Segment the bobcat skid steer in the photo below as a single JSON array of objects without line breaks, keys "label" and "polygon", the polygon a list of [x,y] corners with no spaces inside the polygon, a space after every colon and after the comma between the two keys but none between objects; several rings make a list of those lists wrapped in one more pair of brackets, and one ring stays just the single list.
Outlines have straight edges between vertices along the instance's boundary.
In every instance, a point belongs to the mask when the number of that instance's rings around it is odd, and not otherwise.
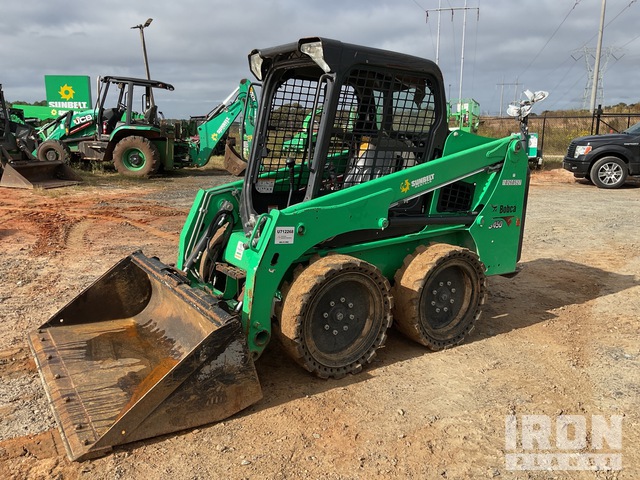
[{"label": "bobcat skid steer", "polygon": [[[528,159],[521,138],[487,139],[462,131],[448,132],[445,87],[436,63],[416,57],[319,38],[306,38],[290,44],[250,52],[250,69],[263,86],[253,143],[243,180],[199,192],[182,231],[176,267],[171,267],[138,251],[122,260],[30,336],[30,343],[71,459],[83,459],[102,454],[114,446],[221,420],[258,401],[262,395],[254,364],[275,335],[294,361],[321,378],[338,378],[362,371],[384,344],[391,323],[410,338],[434,350],[459,344],[472,330],[487,296],[486,276],[515,274],[522,244],[529,176]],[[300,132],[303,122],[309,130],[292,149],[282,147]]]}]

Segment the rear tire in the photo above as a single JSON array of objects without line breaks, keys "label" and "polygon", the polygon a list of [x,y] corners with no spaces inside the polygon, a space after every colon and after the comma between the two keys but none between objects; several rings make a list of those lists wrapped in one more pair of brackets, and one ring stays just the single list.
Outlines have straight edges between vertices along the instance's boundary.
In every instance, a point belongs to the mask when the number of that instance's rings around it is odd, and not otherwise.
[{"label": "rear tire", "polygon": [[322,378],[340,378],[349,373],[357,373],[374,358],[377,349],[383,346],[386,339],[386,331],[392,321],[391,311],[393,303],[389,282],[374,265],[346,255],[328,255],[311,264],[298,275],[288,289],[283,289],[285,295],[281,312],[279,326],[276,330],[286,351],[293,359],[307,370]]},{"label": "rear tire", "polygon": [[483,265],[476,254],[465,248],[444,244],[434,244],[428,247],[422,245],[411,255],[406,258],[403,267],[396,272],[393,293],[395,301],[394,316],[396,327],[409,338],[433,350],[439,350],[460,344],[473,329],[481,314],[482,306],[486,299],[486,279]]},{"label": "rear tire", "polygon": [[37,150],[37,158],[41,161],[60,161],[66,164],[69,164],[71,160],[71,151],[67,145],[57,140],[47,140],[40,145]]},{"label": "rear tire", "polygon": [[158,172],[161,163],[159,150],[149,139],[138,136],[128,136],[119,141],[115,147],[113,153],[113,159],[116,170],[123,175],[131,177],[136,177],[141,178],[150,176]]},{"label": "rear tire", "polygon": [[590,179],[598,188],[609,189],[613,189],[621,187],[625,183],[627,176],[627,166],[624,161],[616,157],[608,156],[600,159],[595,162],[590,171]]}]

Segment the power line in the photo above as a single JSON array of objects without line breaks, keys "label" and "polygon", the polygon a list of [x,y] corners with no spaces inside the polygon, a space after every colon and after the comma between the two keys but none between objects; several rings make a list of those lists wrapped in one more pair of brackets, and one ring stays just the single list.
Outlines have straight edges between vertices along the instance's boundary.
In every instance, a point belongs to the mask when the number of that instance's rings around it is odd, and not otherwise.
[{"label": "power line", "polygon": [[564,24],[570,15],[575,9],[581,0],[575,0],[575,3],[555,30],[548,39],[543,46],[530,62],[520,74],[519,76],[523,76],[526,71],[530,68],[547,46],[557,33]]},{"label": "power line", "polygon": [[515,83],[505,83],[504,81],[501,83],[496,84],[496,86],[500,86],[501,88],[500,99],[499,116],[502,117],[503,107],[504,103],[503,102],[504,87],[507,86],[515,86],[514,93],[514,101],[516,100],[518,88],[521,84],[521,82],[520,84],[517,77]]},{"label": "power line", "polygon": [[[467,7],[467,0],[465,0],[464,7],[450,7],[442,8],[440,5],[438,8],[426,10],[426,20],[428,23],[429,12],[438,12],[438,26],[440,23],[440,16],[443,11],[447,11],[451,13],[451,23],[453,29],[453,19],[455,11],[463,11],[462,43],[460,61],[459,98],[462,98],[463,73],[464,65],[465,36],[466,28],[467,11],[475,9],[479,20],[479,7]],[[439,51],[436,52],[436,62],[439,63]],[[453,44],[455,50],[455,30],[453,36],[454,40]],[[438,46],[439,44],[439,27],[438,29]]]},{"label": "power line", "polygon": [[[620,12],[607,23],[605,24],[604,28],[606,28],[620,16],[623,12],[629,8],[635,3],[638,1],[636,0],[631,0],[627,6],[623,8]],[[598,34],[597,32],[596,34],[592,35],[588,40],[581,45],[581,46],[577,48],[580,49],[584,47],[594,39]]]}]

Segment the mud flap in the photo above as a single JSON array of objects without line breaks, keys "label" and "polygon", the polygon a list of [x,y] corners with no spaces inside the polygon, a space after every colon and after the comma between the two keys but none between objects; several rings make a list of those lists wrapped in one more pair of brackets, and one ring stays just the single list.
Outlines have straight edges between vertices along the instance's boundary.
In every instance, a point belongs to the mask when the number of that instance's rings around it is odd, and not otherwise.
[{"label": "mud flap", "polygon": [[56,314],[36,332],[30,335],[29,342],[70,459],[83,460],[102,455],[115,446],[222,420],[257,402],[263,397],[253,361],[249,353],[241,321],[218,306],[215,298],[200,290],[192,288],[179,272],[137,252],[122,260]]},{"label": "mud flap", "polygon": [[61,187],[79,184],[82,180],[80,176],[75,173],[72,168],[60,161],[53,161],[23,160],[22,161],[8,162],[3,166],[2,178],[0,180],[0,187],[21,188],[26,189],[41,188],[45,189]]}]

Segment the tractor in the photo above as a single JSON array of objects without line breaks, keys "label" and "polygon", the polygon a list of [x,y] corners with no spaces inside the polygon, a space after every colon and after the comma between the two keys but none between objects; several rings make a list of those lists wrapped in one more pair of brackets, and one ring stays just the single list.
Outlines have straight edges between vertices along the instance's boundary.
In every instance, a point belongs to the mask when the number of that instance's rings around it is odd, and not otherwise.
[{"label": "tractor", "polygon": [[[149,177],[162,170],[169,171],[175,168],[206,165],[218,144],[223,145],[230,127],[236,118],[242,113],[242,134],[245,154],[253,132],[253,120],[257,106],[257,98],[252,84],[244,79],[228,98],[203,117],[193,119],[197,124],[197,137],[180,138],[181,129],[165,122],[161,122],[153,91],[157,89],[173,91],[175,87],[165,82],[134,78],[106,76],[100,78],[99,100],[95,109],[82,111],[70,111],[38,129],[43,140],[35,153],[40,160],[57,160],[68,164],[72,159],[80,160],[113,162],[117,171],[124,175],[132,177]],[[230,163],[242,167],[246,162],[234,149],[225,154],[232,155]],[[140,113],[135,109],[140,101]]]}]

